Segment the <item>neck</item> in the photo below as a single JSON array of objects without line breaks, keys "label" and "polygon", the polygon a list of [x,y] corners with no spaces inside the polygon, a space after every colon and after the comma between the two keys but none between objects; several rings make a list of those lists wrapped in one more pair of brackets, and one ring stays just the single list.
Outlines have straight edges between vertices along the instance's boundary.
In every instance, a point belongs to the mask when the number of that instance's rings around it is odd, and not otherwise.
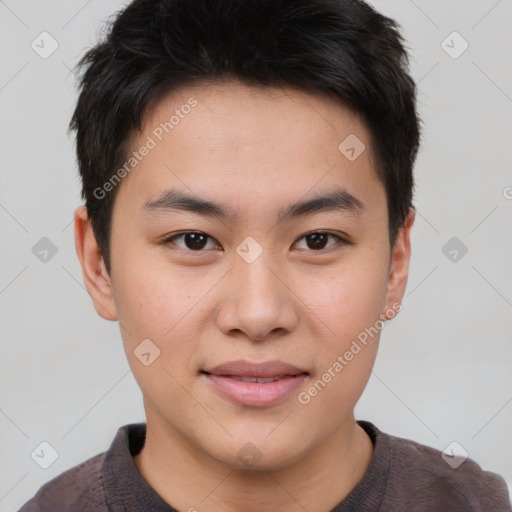
[{"label": "neck", "polygon": [[176,509],[185,511],[232,512],[243,510],[247,512],[304,512],[324,512],[333,508],[345,498],[363,477],[370,463],[374,447],[368,436],[352,417],[319,446],[306,456],[284,468],[273,471],[242,470],[225,465],[198,448],[190,445],[178,432],[148,416],[145,447],[133,458],[137,468],[143,477],[164,500]]}]

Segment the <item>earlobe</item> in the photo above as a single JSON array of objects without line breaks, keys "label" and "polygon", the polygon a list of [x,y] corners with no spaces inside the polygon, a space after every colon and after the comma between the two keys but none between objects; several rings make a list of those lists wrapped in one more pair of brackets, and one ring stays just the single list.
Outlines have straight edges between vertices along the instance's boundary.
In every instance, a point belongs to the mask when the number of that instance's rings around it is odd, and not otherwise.
[{"label": "earlobe", "polygon": [[393,246],[391,257],[386,306],[386,312],[390,311],[394,312],[389,319],[395,316],[398,307],[400,304],[400,310],[407,283],[411,251],[410,236],[415,217],[415,210],[411,207],[403,225],[398,232],[396,240]]},{"label": "earlobe", "polygon": [[86,206],[81,206],[75,210],[74,217],[75,247],[82,269],[83,277],[85,286],[93,301],[94,306],[98,314],[105,319],[114,321],[118,319],[111,283],[111,279],[107,271],[95,237],[91,223],[89,220]]}]

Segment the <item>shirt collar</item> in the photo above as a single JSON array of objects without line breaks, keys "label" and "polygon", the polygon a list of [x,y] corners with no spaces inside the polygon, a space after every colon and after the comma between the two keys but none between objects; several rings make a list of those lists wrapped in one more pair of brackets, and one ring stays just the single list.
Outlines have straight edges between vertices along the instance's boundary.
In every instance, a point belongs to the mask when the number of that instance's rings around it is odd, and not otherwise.
[{"label": "shirt collar", "polygon": [[101,471],[104,484],[106,499],[111,511],[116,512],[178,512],[164,501],[140,474],[132,457],[139,453],[144,445],[146,432],[146,423],[138,423],[123,426],[119,428],[113,441],[103,460]]},{"label": "shirt collar", "polygon": [[[102,462],[101,472],[105,490],[106,500],[112,512],[178,512],[165,502],[140,474],[132,457],[138,454],[144,446],[146,431],[146,423],[137,423],[123,426],[119,428],[113,441]],[[330,512],[346,512],[356,510],[370,510],[377,509],[385,494],[390,464],[390,455],[391,451],[389,437],[381,432],[371,422],[357,421],[369,436],[374,446],[374,450],[370,464],[363,478],[359,483],[339,505]]]}]

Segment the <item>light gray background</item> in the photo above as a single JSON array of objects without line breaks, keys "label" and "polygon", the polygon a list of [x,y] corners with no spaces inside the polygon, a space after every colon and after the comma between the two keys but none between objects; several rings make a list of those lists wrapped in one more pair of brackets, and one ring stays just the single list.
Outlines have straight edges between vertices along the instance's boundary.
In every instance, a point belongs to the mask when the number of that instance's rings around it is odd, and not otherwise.
[{"label": "light gray background", "polygon": [[[483,468],[500,473],[512,484],[512,201],[511,142],[512,124],[511,59],[511,0],[376,0],[372,4],[401,23],[411,51],[411,72],[419,84],[419,109],[425,123],[423,145],[416,168],[418,217],[413,232],[413,256],[403,312],[384,330],[374,374],[356,410],[357,418],[370,420],[384,431],[443,449],[456,440]],[[116,12],[123,2],[99,0],[54,1],[0,0],[0,166],[0,215],[2,242],[0,273],[1,340],[0,375],[0,511],[13,511],[31,497],[43,483],[70,467],[108,448],[119,426],[144,420],[141,395],[129,369],[122,347],[118,325],[97,317],[85,289],[74,247],[72,211],[81,202],[72,139],[65,133],[76,97],[74,77],[70,70],[87,47],[95,42],[106,17]],[[59,457],[48,469],[40,468],[30,454],[44,440],[57,450]],[[49,32],[60,47],[44,60],[30,46],[43,30]],[[440,45],[455,30],[470,44],[468,50],[455,60]],[[40,238],[47,237],[59,248],[57,254],[44,264],[31,251]],[[469,248],[467,254],[454,263],[443,254],[442,248],[454,235]],[[461,42],[453,37],[446,42],[458,52]]]}]

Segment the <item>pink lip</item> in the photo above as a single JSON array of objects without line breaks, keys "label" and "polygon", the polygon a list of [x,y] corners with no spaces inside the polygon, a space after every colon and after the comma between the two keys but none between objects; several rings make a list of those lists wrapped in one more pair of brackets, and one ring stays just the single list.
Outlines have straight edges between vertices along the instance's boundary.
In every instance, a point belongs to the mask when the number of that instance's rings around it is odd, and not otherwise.
[{"label": "pink lip", "polygon": [[[255,363],[242,360],[238,360],[224,363],[213,368],[201,372],[220,394],[239,404],[249,406],[268,406],[283,400],[299,387],[304,380],[308,376],[308,372],[290,364],[279,361],[271,361],[260,363]],[[273,382],[242,382],[240,378],[256,378],[260,379],[275,378]]]}]

